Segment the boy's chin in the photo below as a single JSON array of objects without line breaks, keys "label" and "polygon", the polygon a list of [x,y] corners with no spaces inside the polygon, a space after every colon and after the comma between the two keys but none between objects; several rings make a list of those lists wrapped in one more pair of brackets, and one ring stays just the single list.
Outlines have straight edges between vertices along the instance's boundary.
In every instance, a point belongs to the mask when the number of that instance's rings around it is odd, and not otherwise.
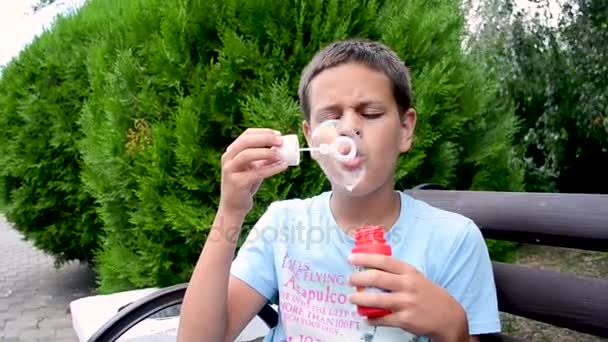
[{"label": "boy's chin", "polygon": [[349,190],[342,184],[331,183],[331,188],[333,193],[338,193],[346,197],[356,198],[357,197],[363,197],[371,195],[377,192],[383,188],[387,184],[382,184],[375,181],[378,181],[367,178],[362,180]]},{"label": "boy's chin", "polygon": [[365,184],[359,183],[352,187],[347,187],[343,185],[333,184],[332,185],[332,191],[335,192],[351,197],[357,197],[365,195],[369,192],[364,185]]}]

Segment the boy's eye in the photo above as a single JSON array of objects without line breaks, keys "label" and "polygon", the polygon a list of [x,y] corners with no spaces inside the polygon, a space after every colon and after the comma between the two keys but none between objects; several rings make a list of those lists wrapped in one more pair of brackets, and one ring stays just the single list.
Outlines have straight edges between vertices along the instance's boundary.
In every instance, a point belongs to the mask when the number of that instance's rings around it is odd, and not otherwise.
[{"label": "boy's eye", "polygon": [[322,122],[330,120],[335,120],[339,119],[339,114],[337,113],[324,113],[320,115],[319,121]]},{"label": "boy's eye", "polygon": [[381,112],[364,112],[362,115],[367,118],[373,119],[378,118],[384,114]]}]

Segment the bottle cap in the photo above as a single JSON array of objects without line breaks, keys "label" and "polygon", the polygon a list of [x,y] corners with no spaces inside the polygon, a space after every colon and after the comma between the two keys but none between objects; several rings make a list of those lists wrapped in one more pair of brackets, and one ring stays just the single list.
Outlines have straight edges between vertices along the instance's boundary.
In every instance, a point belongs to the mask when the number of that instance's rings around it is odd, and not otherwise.
[{"label": "bottle cap", "polygon": [[355,232],[355,237],[356,243],[385,243],[384,233],[384,229],[380,226],[366,226],[358,228]]},{"label": "bottle cap", "polygon": [[295,133],[290,135],[285,135],[281,137],[283,141],[282,145],[277,149],[280,157],[283,160],[290,166],[295,166],[299,165],[300,161],[300,152],[298,136]]}]

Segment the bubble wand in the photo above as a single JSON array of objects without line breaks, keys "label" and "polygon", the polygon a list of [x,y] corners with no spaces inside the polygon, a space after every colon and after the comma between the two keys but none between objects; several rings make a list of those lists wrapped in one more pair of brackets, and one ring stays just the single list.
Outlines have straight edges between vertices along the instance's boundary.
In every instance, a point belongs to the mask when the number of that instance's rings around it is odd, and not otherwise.
[{"label": "bubble wand", "polygon": [[317,147],[300,147],[297,135],[293,134],[283,136],[283,144],[277,149],[280,156],[285,161],[291,166],[297,166],[300,162],[300,154],[303,152],[318,152],[324,155],[330,155],[339,161],[344,162],[354,159],[356,157],[357,149],[356,144],[353,139],[345,136],[336,137],[331,144],[322,143]]}]

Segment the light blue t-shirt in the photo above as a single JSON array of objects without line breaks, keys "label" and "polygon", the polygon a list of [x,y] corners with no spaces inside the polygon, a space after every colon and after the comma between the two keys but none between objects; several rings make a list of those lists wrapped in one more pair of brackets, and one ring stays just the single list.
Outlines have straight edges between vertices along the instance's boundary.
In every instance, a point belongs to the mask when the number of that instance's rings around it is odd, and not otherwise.
[{"label": "light blue t-shirt", "polygon": [[[356,290],[346,282],[355,269],[347,260],[355,241],[339,228],[330,209],[329,200],[332,192],[326,192],[311,198],[273,202],[252,229],[232,264],[231,273],[251,286],[268,299],[278,303],[280,316],[279,323],[264,340],[277,342],[360,341],[386,342],[391,341],[426,341],[426,337],[417,337],[399,328],[380,327],[374,330],[357,313],[356,306],[349,303],[348,296]],[[500,324],[494,280],[488,251],[480,231],[473,221],[461,215],[436,208],[399,191],[401,202],[400,217],[384,236],[392,248],[393,256],[415,267],[433,282],[446,289],[465,309],[469,322],[469,331],[471,335],[500,332]]]}]

